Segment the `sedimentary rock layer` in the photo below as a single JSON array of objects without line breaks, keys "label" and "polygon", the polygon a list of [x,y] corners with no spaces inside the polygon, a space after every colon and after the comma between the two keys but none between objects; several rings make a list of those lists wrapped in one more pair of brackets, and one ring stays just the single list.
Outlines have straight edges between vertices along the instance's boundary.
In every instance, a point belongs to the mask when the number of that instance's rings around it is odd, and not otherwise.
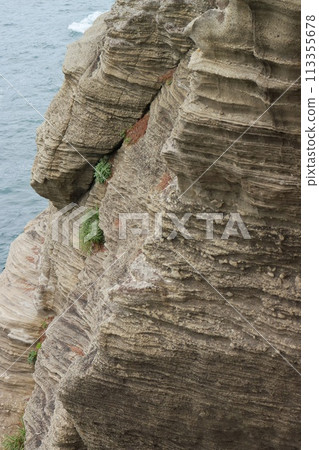
[{"label": "sedimentary rock layer", "polygon": [[5,270],[0,276],[0,303],[1,307],[0,330],[0,349],[1,388],[0,399],[1,404],[0,417],[0,435],[9,434],[15,431],[16,425],[23,414],[26,402],[30,395],[33,387],[32,368],[27,361],[30,346],[37,340],[41,331],[41,321],[43,317],[37,306],[39,295],[39,281],[43,244],[46,231],[47,215],[45,211],[26,226],[24,233],[11,244],[10,251]]},{"label": "sedimentary rock layer", "polygon": [[[78,43],[70,45],[64,65],[65,83],[49,108],[46,122],[38,132],[38,153],[33,170],[33,187],[52,202],[44,218],[46,225],[37,313],[53,311],[55,318],[48,329],[35,366],[35,387],[26,409],[27,449],[194,449],[299,449],[299,313],[300,290],[299,155],[299,2],[290,1],[117,1],[111,12],[101,17]],[[103,250],[89,255],[51,238],[56,209],[74,200],[87,207],[98,206],[106,242]],[[119,217],[121,213],[149,213],[151,230],[161,212],[163,236],[128,234],[125,240],[119,239]],[[113,176],[103,187],[92,183],[94,164],[107,153],[112,153]],[[242,235],[221,239],[231,213],[240,213],[251,239],[243,239]],[[186,213],[193,214],[186,226],[193,239],[186,239],[178,232],[176,239],[167,239],[173,229],[169,214],[181,218]],[[206,240],[205,220],[197,220],[196,214],[221,213],[224,219],[216,221],[213,240]],[[123,140],[122,132],[144,117],[135,128],[135,141]]]}]

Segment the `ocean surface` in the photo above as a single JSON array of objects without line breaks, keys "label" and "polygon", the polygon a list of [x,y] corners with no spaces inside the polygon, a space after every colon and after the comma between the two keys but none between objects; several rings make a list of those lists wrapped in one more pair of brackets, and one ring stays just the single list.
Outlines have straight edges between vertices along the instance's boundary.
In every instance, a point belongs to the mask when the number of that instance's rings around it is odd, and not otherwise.
[{"label": "ocean surface", "polygon": [[[67,44],[80,38],[84,32],[101,13],[110,9],[114,0],[57,0],[53,1],[43,0],[0,0],[0,74],[4,77],[43,115],[53,97],[63,82],[62,66]],[[0,273],[4,267],[10,244],[23,230],[24,226],[47,206],[47,201],[36,194],[30,186],[30,172],[36,152],[35,136],[37,127],[44,121],[9,84],[0,76],[0,199]]]}]

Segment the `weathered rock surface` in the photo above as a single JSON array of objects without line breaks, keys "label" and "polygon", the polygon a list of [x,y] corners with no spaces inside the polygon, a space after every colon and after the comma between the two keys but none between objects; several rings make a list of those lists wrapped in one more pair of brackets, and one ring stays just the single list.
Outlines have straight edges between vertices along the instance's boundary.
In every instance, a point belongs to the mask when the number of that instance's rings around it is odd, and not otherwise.
[{"label": "weathered rock surface", "polygon": [[[100,18],[78,43],[70,45],[64,65],[65,83],[48,110],[47,120],[38,132],[38,153],[33,170],[33,187],[53,203],[42,219],[45,224],[35,314],[24,328],[37,323],[47,310],[57,316],[48,329],[35,366],[35,386],[24,416],[27,430],[26,449],[218,449],[299,449],[300,394],[299,389],[300,241],[299,200],[299,3],[294,1],[158,1],[117,1],[111,12]],[[105,250],[86,256],[71,246],[52,240],[52,224],[57,208],[75,200],[86,207],[99,206],[100,224],[106,239]],[[119,240],[119,213],[150,213],[152,227],[159,211],[163,214],[163,239],[129,233],[126,240]],[[173,228],[167,214],[175,214],[180,218],[186,214],[223,213],[225,221],[215,223],[214,240],[205,240],[205,221],[191,218],[187,224],[193,239],[167,239]],[[92,185],[93,165],[106,153],[113,153],[113,176],[107,185]],[[221,240],[230,213],[240,213],[252,239],[243,239],[241,235]],[[135,145],[124,142],[121,133],[149,111],[147,131]],[[22,366],[13,366],[3,393],[8,394],[12,380],[28,378],[25,387],[14,396],[20,406],[32,384]],[[10,256],[20,277],[23,269],[13,247]],[[9,349],[10,338],[3,324],[1,347]],[[30,310],[33,296],[29,296],[24,306]],[[3,277],[11,271],[9,262]]]},{"label": "weathered rock surface", "polygon": [[5,270],[0,276],[0,303],[1,307],[0,326],[0,366],[1,370],[0,377],[1,386],[0,397],[1,408],[0,413],[0,435],[9,434],[15,431],[16,425],[23,414],[26,402],[30,395],[33,388],[32,369],[27,362],[30,347],[37,339],[41,331],[41,314],[38,309],[37,302],[39,295],[39,279],[44,238],[46,231],[47,215],[45,211],[26,226],[24,233],[17,238],[11,245],[10,251]]},{"label": "weathered rock surface", "polygon": [[78,200],[88,189],[92,181],[93,167],[101,156],[111,152],[119,146],[123,140],[122,133],[141,118],[162,85],[160,78],[169,70],[175,67],[191,46],[191,42],[182,33],[184,27],[196,14],[196,8],[186,1],[173,2],[147,1],[136,0],[128,2],[118,2],[111,12],[99,18],[95,26],[77,43],[70,45],[63,69],[66,77],[64,85],[52,103],[46,115],[47,120],[38,131],[38,154],[33,168],[32,185],[40,194],[48,198],[57,206],[64,206],[71,201]]}]

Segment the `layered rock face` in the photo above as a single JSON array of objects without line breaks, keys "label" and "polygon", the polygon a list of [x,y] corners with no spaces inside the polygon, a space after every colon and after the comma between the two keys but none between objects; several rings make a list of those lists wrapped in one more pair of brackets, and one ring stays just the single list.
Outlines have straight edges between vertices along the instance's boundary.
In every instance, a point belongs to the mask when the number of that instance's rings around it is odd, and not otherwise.
[{"label": "layered rock face", "polygon": [[41,295],[39,283],[40,269],[42,265],[42,251],[47,223],[47,213],[46,211],[28,224],[23,234],[17,238],[11,246],[9,255],[4,272],[0,276],[0,303],[1,307],[0,330],[0,342],[1,352],[0,356],[1,384],[0,397],[1,401],[0,420],[0,435],[9,434],[15,431],[18,420],[22,417],[25,406],[33,388],[32,369],[27,362],[29,348],[37,339],[41,331],[41,318],[44,319],[38,306],[38,300]]},{"label": "layered rock face", "polygon": [[[46,121],[38,131],[38,150],[31,181],[37,192],[51,200],[50,208],[30,227],[36,231],[42,222],[41,259],[37,268],[36,297],[23,300],[27,309],[34,303],[35,313],[24,328],[35,335],[44,315],[55,314],[38,355],[34,373],[35,385],[24,416],[27,432],[26,449],[240,449],[299,449],[300,394],[299,389],[300,216],[299,161],[299,2],[250,1],[238,0],[202,1],[118,0],[110,13],[100,17],[82,39],[69,47],[64,66],[65,83],[49,108]],[[73,201],[87,207],[98,206],[106,249],[86,255],[68,243],[53,239],[52,229],[57,210]],[[162,238],[152,232],[139,234],[128,231],[126,239],[119,239],[119,214],[149,214],[151,231],[162,213]],[[11,394],[20,406],[31,387],[30,376],[23,373],[25,366],[13,365],[7,373],[3,392],[7,402]],[[106,185],[93,184],[93,166],[105,154],[112,154],[113,176]],[[249,236],[239,233],[224,240],[227,221],[234,212],[241,215]],[[181,218],[187,213],[192,214],[186,225],[189,235],[173,234],[174,226],[169,216]],[[144,117],[139,139],[123,140],[123,132]],[[15,342],[5,319],[1,328],[2,349]],[[207,214],[220,214],[214,226],[214,239],[206,239]],[[12,393],[12,385],[16,378],[29,377],[23,390]],[[19,275],[24,270],[13,248],[10,254]],[[16,350],[12,355],[1,362],[2,367],[13,361]],[[12,294],[1,305],[10,304],[14,315]],[[9,262],[3,277],[8,277],[12,270]],[[71,211],[62,216],[70,219]]]}]

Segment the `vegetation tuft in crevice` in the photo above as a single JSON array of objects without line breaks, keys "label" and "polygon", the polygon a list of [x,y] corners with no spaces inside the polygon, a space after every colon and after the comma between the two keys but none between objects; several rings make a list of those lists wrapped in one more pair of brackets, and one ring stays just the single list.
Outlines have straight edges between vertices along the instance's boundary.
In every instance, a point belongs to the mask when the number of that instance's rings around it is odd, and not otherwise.
[{"label": "vegetation tuft in crevice", "polygon": [[40,349],[42,345],[41,342],[39,342],[36,344],[36,348],[33,350],[31,350],[28,356],[27,360],[30,365],[34,365],[37,359],[39,349]]},{"label": "vegetation tuft in crevice", "polygon": [[99,226],[99,209],[96,207],[95,209],[91,209],[88,213],[88,218],[81,224],[79,238],[80,245],[80,249],[85,253],[90,254],[95,247],[100,247],[104,244],[105,240],[103,231]]},{"label": "vegetation tuft in crevice", "polygon": [[5,438],[2,444],[2,448],[5,450],[24,450],[25,436],[25,432],[26,434],[24,423],[22,419],[18,431],[14,434],[5,436]]},{"label": "vegetation tuft in crevice", "polygon": [[95,167],[94,172],[94,177],[96,181],[97,182],[101,184],[105,183],[111,176],[112,174],[112,165],[109,160],[108,156],[104,156],[98,163]]}]

